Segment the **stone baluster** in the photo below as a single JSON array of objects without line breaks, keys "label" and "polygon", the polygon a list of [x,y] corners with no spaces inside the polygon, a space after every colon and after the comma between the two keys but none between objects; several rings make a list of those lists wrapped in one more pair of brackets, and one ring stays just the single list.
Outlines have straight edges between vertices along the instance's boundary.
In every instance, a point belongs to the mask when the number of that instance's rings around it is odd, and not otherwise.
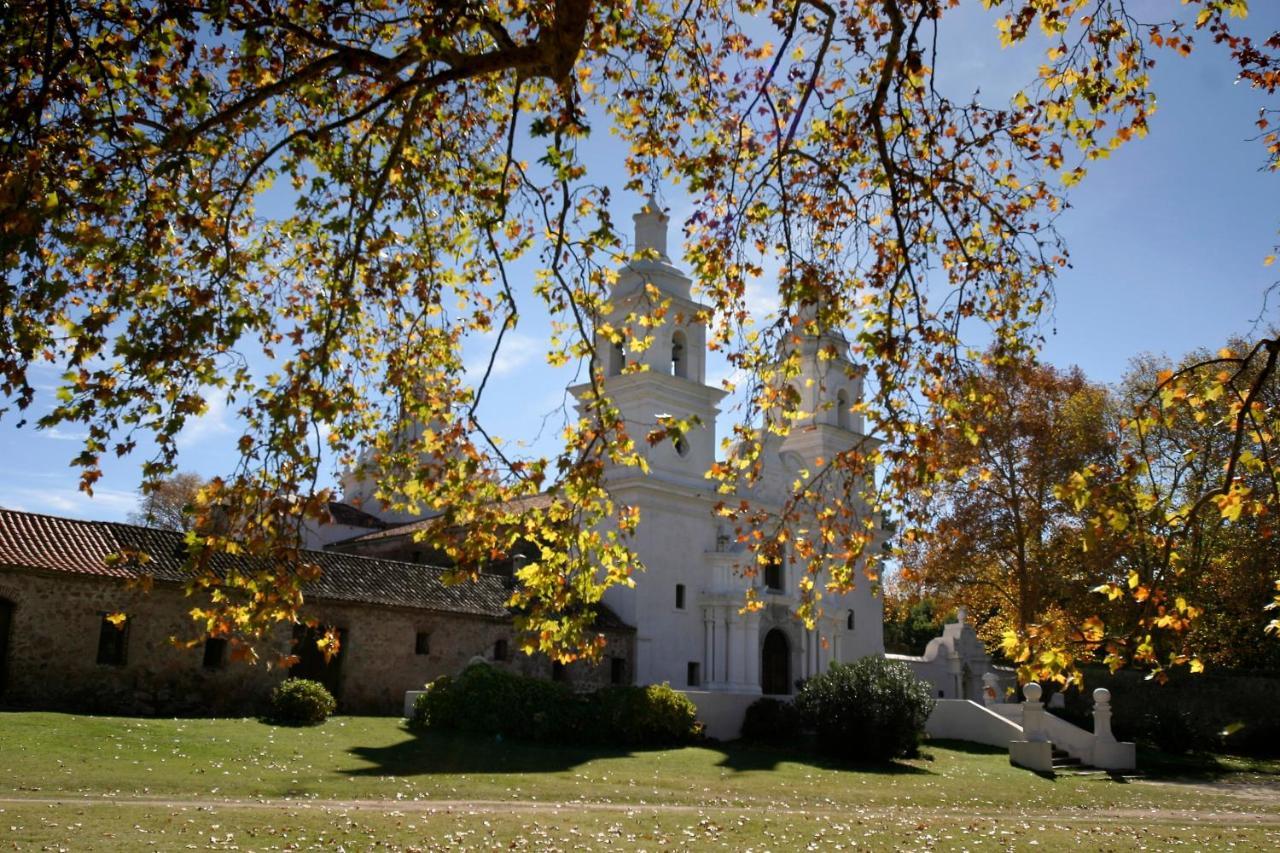
[{"label": "stone baluster", "polygon": [[1099,688],[1093,691],[1094,704],[1094,735],[1097,740],[1104,743],[1116,743],[1111,727],[1111,721],[1112,711],[1110,702],[1111,698],[1110,690],[1104,688]]},{"label": "stone baluster", "polygon": [[1023,706],[1023,726],[1024,738],[1028,741],[1044,742],[1048,740],[1044,727],[1043,717],[1044,707],[1041,701],[1042,689],[1038,683],[1030,682],[1023,687],[1023,695],[1025,699]]}]

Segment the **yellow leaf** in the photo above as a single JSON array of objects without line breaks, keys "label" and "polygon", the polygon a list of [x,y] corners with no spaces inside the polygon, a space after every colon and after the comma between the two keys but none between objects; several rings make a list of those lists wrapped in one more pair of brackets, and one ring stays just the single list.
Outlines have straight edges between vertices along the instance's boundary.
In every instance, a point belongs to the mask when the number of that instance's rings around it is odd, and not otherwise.
[{"label": "yellow leaf", "polygon": [[128,618],[124,612],[113,612],[105,616],[105,619],[118,629],[122,629]]}]

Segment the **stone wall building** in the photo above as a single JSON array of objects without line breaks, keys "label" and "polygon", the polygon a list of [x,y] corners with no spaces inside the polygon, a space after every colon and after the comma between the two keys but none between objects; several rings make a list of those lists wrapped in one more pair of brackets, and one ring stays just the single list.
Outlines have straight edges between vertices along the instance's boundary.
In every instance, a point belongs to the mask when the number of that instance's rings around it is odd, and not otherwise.
[{"label": "stone wall building", "polygon": [[[172,640],[193,637],[196,628],[187,614],[194,601],[184,593],[182,534],[108,522],[88,522],[0,509],[0,705],[143,714],[240,714],[260,711],[271,687],[285,675],[279,668],[230,661],[224,640],[208,640],[193,648],[181,648]],[[339,657],[326,664],[304,625],[282,625],[262,651],[263,660],[291,652],[301,657],[291,672],[325,681],[338,697],[340,710],[353,713],[399,713],[405,693],[443,674],[455,674],[476,656],[523,673],[559,679],[583,686],[630,680],[633,632],[606,610],[598,626],[609,640],[609,657],[599,664],[558,667],[543,657],[517,653],[507,602],[510,580],[497,575],[482,575],[475,583],[444,585],[441,568],[330,552],[309,553],[321,568],[321,578],[307,586],[302,618],[338,628],[342,641]],[[107,558],[124,550],[146,551],[150,590],[137,583],[143,572]],[[128,617],[119,628],[106,618],[119,612]]]}]

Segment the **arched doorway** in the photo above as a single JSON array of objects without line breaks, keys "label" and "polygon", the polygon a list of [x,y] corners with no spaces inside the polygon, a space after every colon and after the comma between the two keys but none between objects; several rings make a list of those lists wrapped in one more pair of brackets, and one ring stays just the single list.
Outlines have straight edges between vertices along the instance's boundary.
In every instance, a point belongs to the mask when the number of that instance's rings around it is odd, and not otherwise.
[{"label": "arched doorway", "polygon": [[0,696],[4,695],[6,683],[8,652],[14,606],[13,602],[4,598],[0,598]]},{"label": "arched doorway", "polygon": [[761,684],[763,694],[788,694],[790,690],[790,653],[789,644],[785,634],[782,630],[775,628],[766,633],[762,651]]}]

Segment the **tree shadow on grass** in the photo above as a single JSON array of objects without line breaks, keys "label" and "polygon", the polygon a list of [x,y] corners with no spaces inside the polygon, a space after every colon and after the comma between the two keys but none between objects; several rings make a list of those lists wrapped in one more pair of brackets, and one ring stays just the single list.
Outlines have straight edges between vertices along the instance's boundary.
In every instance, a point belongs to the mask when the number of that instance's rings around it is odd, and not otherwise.
[{"label": "tree shadow on grass", "polygon": [[816,769],[887,775],[934,774],[930,769],[897,761],[881,762],[846,760],[820,754],[808,743],[800,747],[751,743],[743,741],[735,741],[728,744],[720,744],[712,747],[725,755],[716,765],[739,772],[775,770],[783,762],[802,764]]},{"label": "tree shadow on grass", "polygon": [[928,760],[933,760],[930,750],[931,747],[945,748],[949,751],[975,755],[1008,755],[1008,747],[999,747],[967,741],[944,739],[929,739],[921,746],[921,755]]},{"label": "tree shadow on grass", "polygon": [[[461,732],[415,731],[405,729],[406,739],[392,745],[373,747],[354,747],[348,751],[368,765],[341,771],[350,776],[387,776],[402,777],[433,774],[514,774],[562,772],[599,759],[625,758],[660,749],[568,746],[536,743]],[[931,770],[897,762],[882,764],[848,762],[822,756],[804,748],[761,745],[735,741],[727,744],[712,742],[689,746],[719,752],[724,757],[715,765],[738,772],[774,770],[782,762],[800,763],[819,769],[886,774],[930,774]]]},{"label": "tree shadow on grass", "polygon": [[455,732],[411,731],[406,729],[407,739],[387,746],[351,748],[350,753],[371,765],[342,771],[353,776],[410,776],[432,774],[512,773],[538,773],[564,771],[600,758],[625,757],[634,753],[625,749],[593,748],[534,743],[491,736]]},{"label": "tree shadow on grass", "polygon": [[1206,753],[1191,753],[1179,755],[1148,748],[1139,748],[1137,759],[1139,771],[1142,777],[1151,780],[1174,783],[1198,783],[1228,781],[1233,778],[1249,782],[1261,782],[1268,785],[1280,785],[1280,759],[1254,759]]}]

